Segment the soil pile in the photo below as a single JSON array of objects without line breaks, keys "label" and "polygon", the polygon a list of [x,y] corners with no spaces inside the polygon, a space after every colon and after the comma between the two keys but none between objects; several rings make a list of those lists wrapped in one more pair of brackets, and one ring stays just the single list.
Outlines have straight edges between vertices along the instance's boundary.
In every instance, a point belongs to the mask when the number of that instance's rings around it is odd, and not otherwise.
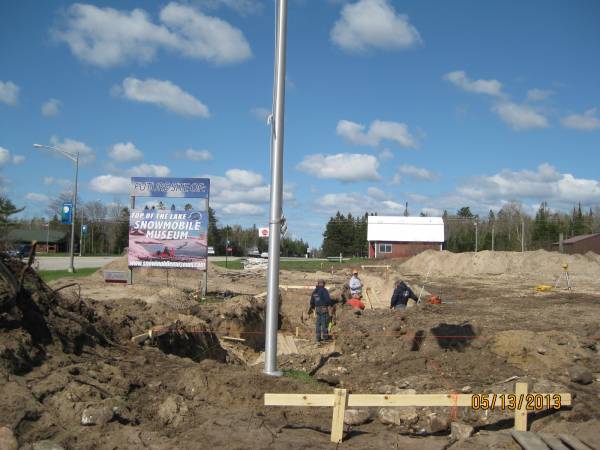
[{"label": "soil pile", "polygon": [[460,253],[454,253],[447,251],[438,251],[428,250],[410,259],[400,266],[400,270],[405,273],[412,273],[424,275],[430,271],[431,276],[451,277],[458,276],[474,277],[494,275],[503,275],[533,277],[538,277],[552,280],[559,276],[563,269],[563,264],[567,263],[570,272],[578,277],[589,278],[596,278],[600,272],[600,255],[590,252],[584,255],[568,255],[541,250],[524,252],[512,252],[488,251]]},{"label": "soil pile", "polygon": [[8,374],[24,374],[44,361],[49,353],[56,349],[65,353],[79,354],[85,346],[108,346],[108,338],[96,327],[97,317],[94,310],[89,308],[84,302],[67,300],[51,289],[30,269],[16,259],[2,258],[0,262],[0,376]]}]

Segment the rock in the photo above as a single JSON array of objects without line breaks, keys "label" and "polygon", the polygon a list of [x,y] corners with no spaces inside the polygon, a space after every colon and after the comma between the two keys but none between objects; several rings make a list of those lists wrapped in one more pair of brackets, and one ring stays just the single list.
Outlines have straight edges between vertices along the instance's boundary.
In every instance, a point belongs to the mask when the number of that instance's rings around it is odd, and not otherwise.
[{"label": "rock", "polygon": [[13,433],[10,428],[4,427],[0,427],[0,449],[7,450],[18,450],[18,444],[16,439]]},{"label": "rock", "polygon": [[182,396],[170,396],[159,406],[158,413],[159,418],[164,425],[171,425],[176,427],[182,423],[188,412],[188,408]]},{"label": "rock", "polygon": [[461,388],[461,392],[467,394],[467,393],[471,393],[472,391],[472,387],[470,386],[463,386],[465,387]]},{"label": "rock", "polygon": [[361,410],[349,409],[345,411],[344,418],[344,423],[348,425],[355,426],[363,424],[369,422],[371,419],[371,415],[369,411],[364,409]]},{"label": "rock", "polygon": [[323,374],[318,374],[316,378],[317,378],[318,381],[324,382],[331,386],[338,386],[340,383],[340,377],[330,373],[325,373]]},{"label": "rock", "polygon": [[33,444],[32,446],[33,450],[64,450],[64,448],[58,444],[50,440],[41,440],[43,441],[38,441]]},{"label": "rock", "polygon": [[428,431],[433,434],[445,431],[451,426],[447,418],[438,416],[436,413],[432,413],[427,416]]},{"label": "rock", "polygon": [[543,355],[545,355],[547,351],[545,348],[541,347],[537,348],[537,353]]},{"label": "rock", "polygon": [[593,376],[592,372],[584,367],[576,365],[571,368],[569,372],[570,377],[571,381],[581,384],[589,384],[593,382]]},{"label": "rock", "polygon": [[85,408],[82,414],[81,419],[81,424],[86,426],[95,425],[104,425],[112,420],[114,414],[113,409],[107,406],[97,406],[95,407],[91,407]]},{"label": "rock", "polygon": [[408,407],[404,408],[381,408],[378,412],[378,417],[380,421],[384,424],[397,425],[412,425],[417,423],[419,419],[416,408],[412,407]]},{"label": "rock", "polygon": [[466,439],[470,437],[474,434],[474,427],[470,425],[464,423],[458,422],[451,422],[451,434],[450,436],[452,440],[462,440]]}]

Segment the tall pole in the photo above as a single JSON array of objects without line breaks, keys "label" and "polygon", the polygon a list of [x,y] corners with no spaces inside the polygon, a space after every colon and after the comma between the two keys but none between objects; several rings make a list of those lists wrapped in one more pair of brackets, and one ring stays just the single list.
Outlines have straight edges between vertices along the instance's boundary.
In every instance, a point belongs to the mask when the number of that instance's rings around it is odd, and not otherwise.
[{"label": "tall pole", "polygon": [[47,226],[47,230],[46,247],[46,253],[49,254],[49,229],[50,223],[48,220]]},{"label": "tall pole", "polygon": [[475,230],[475,252],[478,252],[478,225],[477,221],[474,222]]},{"label": "tall pole", "polygon": [[75,156],[75,173],[73,193],[72,203],[73,203],[72,219],[71,228],[70,251],[70,263],[68,271],[71,272],[75,272],[74,263],[74,248],[75,230],[75,226],[77,206],[76,204],[77,200],[78,169],[79,159],[79,152],[77,152]]},{"label": "tall pole", "polygon": [[524,220],[525,219],[521,218],[521,251],[524,252],[525,250],[525,244],[524,237],[525,239],[524,232]]},{"label": "tall pole", "polygon": [[494,251],[495,233],[495,224],[496,223],[492,222],[492,244],[492,251]]},{"label": "tall pole", "polygon": [[280,376],[281,372],[277,371],[277,334],[279,314],[279,269],[282,207],[283,175],[284,114],[285,96],[286,52],[287,29],[287,0],[277,0],[277,17],[276,48],[275,62],[273,112],[271,143],[271,174],[270,197],[269,226],[269,252],[267,282],[268,280],[267,293],[265,345],[265,360],[264,373],[273,376]]}]

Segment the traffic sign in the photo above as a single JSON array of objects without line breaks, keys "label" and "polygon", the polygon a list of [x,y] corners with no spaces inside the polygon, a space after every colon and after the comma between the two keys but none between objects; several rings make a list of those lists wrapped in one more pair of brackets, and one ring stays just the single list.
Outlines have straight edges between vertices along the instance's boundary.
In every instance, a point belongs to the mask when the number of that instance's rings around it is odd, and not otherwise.
[{"label": "traffic sign", "polygon": [[270,237],[269,236],[269,228],[267,227],[261,227],[263,228],[259,228],[258,233],[259,237],[266,238]]}]

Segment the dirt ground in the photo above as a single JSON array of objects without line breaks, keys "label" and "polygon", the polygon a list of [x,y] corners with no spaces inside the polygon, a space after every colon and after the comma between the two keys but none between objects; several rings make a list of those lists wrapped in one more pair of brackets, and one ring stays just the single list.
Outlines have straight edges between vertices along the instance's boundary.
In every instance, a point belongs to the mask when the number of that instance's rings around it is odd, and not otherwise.
[{"label": "dirt ground", "polygon": [[[340,268],[332,273],[281,272],[280,334],[290,336],[298,352],[282,351],[277,360],[285,375],[277,379],[262,375],[261,353],[264,343],[265,273],[234,271],[210,265],[208,290],[211,294],[208,302],[197,302],[193,297],[202,277],[194,271],[141,270],[136,272],[133,286],[105,285],[99,272],[87,278],[61,279],[47,286],[31,272],[26,272],[22,290],[17,287],[22,264],[3,258],[0,274],[0,449],[5,435],[15,438],[20,449],[56,449],[335,448],[329,441],[331,408],[264,407],[263,393],[331,393],[334,387],[343,387],[354,393],[513,393],[515,381],[528,382],[530,392],[571,392],[574,398],[572,407],[529,414],[531,430],[574,434],[593,448],[600,448],[600,260],[591,254],[571,263],[574,290],[561,288],[539,293],[534,289],[539,283],[552,285],[562,270],[562,256],[535,252],[520,254],[474,255],[444,255],[425,253],[405,262],[391,262],[391,267],[360,270],[363,281],[371,291],[373,307],[359,313],[339,305],[332,344],[314,344],[314,321],[306,315],[310,289],[320,277],[326,279],[334,298],[338,298],[352,268]],[[341,448],[464,449],[519,449],[510,435],[513,413],[499,410],[475,411],[470,408],[397,408],[389,412],[375,408],[362,412],[361,424],[348,425]],[[405,279],[418,294],[425,280],[424,302],[401,313],[387,309],[393,281]],[[473,436],[458,441],[450,434],[452,422],[473,426]],[[130,339],[152,329],[154,336],[137,345]],[[517,265],[520,270],[486,273],[485,264],[495,269]],[[430,292],[442,297],[442,305],[426,304]],[[109,269],[126,269],[125,260],[111,262]]]}]

